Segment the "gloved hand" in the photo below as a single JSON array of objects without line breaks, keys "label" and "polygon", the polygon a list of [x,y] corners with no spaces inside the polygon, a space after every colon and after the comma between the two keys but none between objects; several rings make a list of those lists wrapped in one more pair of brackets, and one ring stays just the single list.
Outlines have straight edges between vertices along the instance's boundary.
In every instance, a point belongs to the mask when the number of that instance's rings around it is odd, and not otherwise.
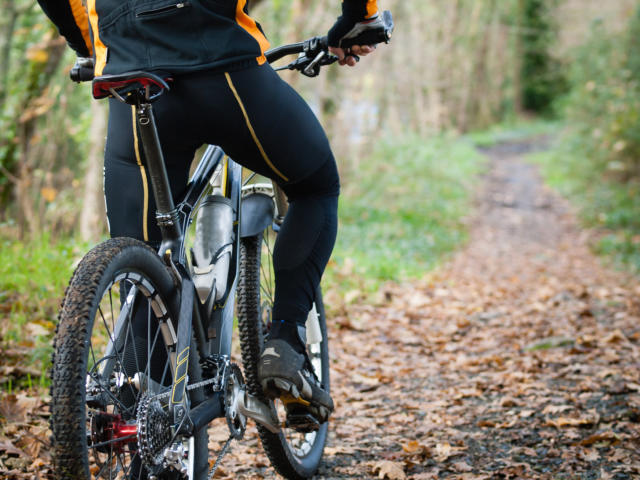
[{"label": "gloved hand", "polygon": [[328,38],[329,50],[333,53],[338,56],[340,65],[347,65],[352,66],[356,65],[358,58],[354,56],[363,56],[375,51],[375,46],[361,45],[354,45],[347,49],[343,48],[341,44],[343,39],[356,37],[358,33],[366,29],[368,24],[374,24],[378,19],[376,0],[344,0],[342,4],[342,13],[328,33]]}]

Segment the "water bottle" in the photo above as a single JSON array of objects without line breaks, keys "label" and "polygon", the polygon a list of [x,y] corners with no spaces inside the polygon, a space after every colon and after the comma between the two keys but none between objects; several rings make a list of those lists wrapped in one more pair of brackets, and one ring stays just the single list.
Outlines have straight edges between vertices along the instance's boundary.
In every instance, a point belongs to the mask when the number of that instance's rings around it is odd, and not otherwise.
[{"label": "water bottle", "polygon": [[196,219],[196,230],[193,248],[193,278],[197,293],[202,303],[206,302],[210,295],[214,295],[215,301],[219,301],[223,298],[226,291],[229,268],[233,247],[233,211],[231,200],[219,194],[214,194],[206,197],[201,206]]}]

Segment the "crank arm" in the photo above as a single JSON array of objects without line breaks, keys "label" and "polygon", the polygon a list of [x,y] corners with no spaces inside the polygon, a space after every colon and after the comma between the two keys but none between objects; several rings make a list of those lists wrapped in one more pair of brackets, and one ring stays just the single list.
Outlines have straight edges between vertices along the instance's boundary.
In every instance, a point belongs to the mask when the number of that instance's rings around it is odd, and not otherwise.
[{"label": "crank arm", "polygon": [[280,432],[281,429],[276,415],[272,408],[244,390],[237,397],[236,404],[235,406],[238,412],[243,415],[252,419],[263,426],[272,433],[276,434]]}]

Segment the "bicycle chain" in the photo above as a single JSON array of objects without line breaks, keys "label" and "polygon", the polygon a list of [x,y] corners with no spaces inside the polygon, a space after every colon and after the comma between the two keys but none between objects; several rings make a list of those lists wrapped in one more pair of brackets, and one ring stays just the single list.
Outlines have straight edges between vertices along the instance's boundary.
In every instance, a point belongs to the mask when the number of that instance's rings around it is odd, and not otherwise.
[{"label": "bicycle chain", "polygon": [[[187,386],[185,390],[190,391],[199,388],[205,387],[210,384],[217,383],[218,379],[217,375],[216,377],[206,380],[201,381]],[[156,399],[166,398],[170,396],[172,391],[170,389],[166,392],[154,395],[150,398]],[[213,391],[220,391],[223,389],[220,387]]]},{"label": "bicycle chain", "polygon": [[219,465],[222,459],[226,454],[229,447],[231,443],[234,439],[233,435],[231,435],[226,442],[222,449],[218,455],[214,464],[211,468],[208,475],[208,480],[212,480]]}]

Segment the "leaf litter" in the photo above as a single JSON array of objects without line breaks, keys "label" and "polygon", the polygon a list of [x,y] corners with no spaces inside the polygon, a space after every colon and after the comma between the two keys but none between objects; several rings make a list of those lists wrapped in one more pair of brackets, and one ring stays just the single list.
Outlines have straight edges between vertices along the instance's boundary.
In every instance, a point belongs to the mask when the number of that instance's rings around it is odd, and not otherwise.
[{"label": "leaf litter", "polygon": [[[318,479],[447,479],[470,480],[495,479],[640,479],[640,285],[637,278],[605,268],[589,249],[594,234],[580,229],[568,204],[541,184],[535,168],[525,163],[512,146],[503,150],[499,146],[488,152],[492,164],[479,195],[468,246],[438,270],[419,280],[404,284],[385,284],[371,303],[362,303],[354,295],[331,306],[330,331],[332,395],[337,405]],[[0,477],[9,479],[45,478],[50,471],[46,398],[35,392],[1,396],[0,403]],[[254,479],[277,478],[260,446],[255,427],[251,421],[244,440],[234,445],[215,478]],[[215,422],[210,428],[211,459],[227,438],[224,422]]]}]

